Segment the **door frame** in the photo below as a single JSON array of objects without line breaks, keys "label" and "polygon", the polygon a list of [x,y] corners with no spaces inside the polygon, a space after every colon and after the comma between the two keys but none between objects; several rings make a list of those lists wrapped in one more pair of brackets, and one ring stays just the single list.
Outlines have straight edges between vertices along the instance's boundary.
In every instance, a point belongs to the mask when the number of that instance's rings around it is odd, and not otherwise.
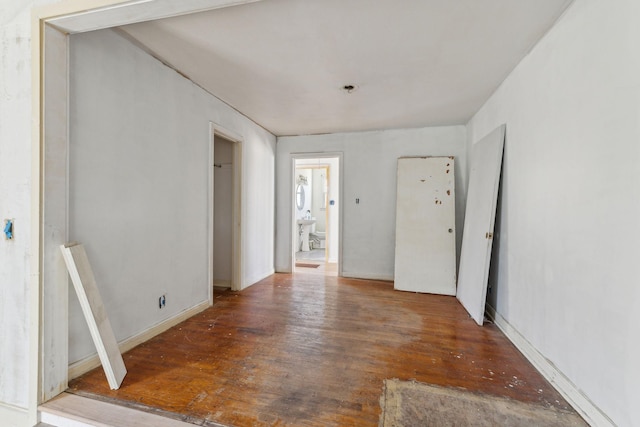
[{"label": "door frame", "polygon": [[[31,87],[32,93],[31,172],[31,219],[29,299],[29,351],[27,397],[26,409],[0,405],[0,417],[15,425],[32,425],[38,422],[38,405],[56,396],[68,387],[68,282],[66,270],[58,247],[68,241],[68,138],[69,68],[68,57],[69,35],[219,8],[254,2],[262,0],[184,0],[180,2],[169,0],[132,1],[128,0],[59,0],[51,4],[32,7],[31,12]],[[236,270],[236,283],[242,284],[241,270]],[[242,247],[240,243],[236,249],[241,255]],[[238,165],[243,153],[239,150]]]},{"label": "door frame", "polygon": [[[290,166],[289,181],[287,186],[290,199],[290,213],[288,223],[291,234],[288,240],[290,269],[291,272],[295,271],[295,253],[294,236],[297,231],[296,222],[296,206],[294,194],[295,190],[290,190],[295,187],[296,173],[296,161],[307,159],[338,159],[338,197],[334,198],[337,202],[338,210],[338,276],[342,278],[343,272],[343,264],[342,260],[343,256],[343,215],[342,202],[344,190],[343,189],[343,152],[330,152],[312,153],[290,153]],[[315,165],[308,165],[311,168]]]},{"label": "door frame", "polygon": [[233,143],[232,198],[232,267],[231,290],[240,292],[243,283],[242,272],[242,237],[243,233],[242,196],[242,160],[243,140],[242,136],[210,120],[209,131],[209,160],[209,170],[208,211],[208,261],[209,303],[213,305],[214,249],[214,220],[215,216],[214,209],[215,202],[214,187],[215,164],[214,148],[216,135]]}]

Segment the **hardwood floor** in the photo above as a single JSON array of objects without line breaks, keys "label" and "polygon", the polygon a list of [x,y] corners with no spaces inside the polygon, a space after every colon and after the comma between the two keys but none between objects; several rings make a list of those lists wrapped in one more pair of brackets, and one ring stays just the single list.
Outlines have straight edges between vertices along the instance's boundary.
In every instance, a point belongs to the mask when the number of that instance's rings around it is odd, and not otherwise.
[{"label": "hardwood floor", "polygon": [[71,382],[69,391],[160,413],[200,425],[259,426],[377,426],[380,412],[379,401],[384,379],[393,378],[457,387],[570,410],[567,404],[493,324],[478,327],[454,297],[395,292],[391,283],[300,274],[276,274],[241,292],[224,291],[215,295],[214,306],[126,353],[124,358],[128,371],[120,390],[110,391],[102,370],[96,369]]}]

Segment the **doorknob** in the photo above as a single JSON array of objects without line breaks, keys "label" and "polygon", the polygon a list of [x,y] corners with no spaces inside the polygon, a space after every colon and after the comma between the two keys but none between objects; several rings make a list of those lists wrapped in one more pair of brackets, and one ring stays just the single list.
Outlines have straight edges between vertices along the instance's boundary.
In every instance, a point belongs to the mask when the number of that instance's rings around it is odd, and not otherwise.
[{"label": "doorknob", "polygon": [[452,227],[451,229],[450,227],[448,230],[449,233],[452,233],[453,231]]}]

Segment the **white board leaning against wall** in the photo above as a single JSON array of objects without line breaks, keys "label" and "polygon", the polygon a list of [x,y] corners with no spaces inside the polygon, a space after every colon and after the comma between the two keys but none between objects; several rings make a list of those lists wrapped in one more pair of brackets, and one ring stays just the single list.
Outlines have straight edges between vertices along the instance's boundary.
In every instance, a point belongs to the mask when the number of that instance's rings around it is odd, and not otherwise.
[{"label": "white board leaning against wall", "polygon": [[483,324],[486,299],[487,285],[491,256],[498,191],[500,181],[506,125],[502,125],[496,129],[473,146],[472,151],[471,163],[461,255],[457,298],[479,326]]},{"label": "white board leaning against wall", "polygon": [[455,206],[454,157],[407,157],[398,159],[397,190],[395,269],[394,288],[398,290],[448,295],[456,294]]},{"label": "white board leaning against wall", "polygon": [[111,390],[119,388],[127,372],[120,350],[102,301],[84,246],[76,243],[60,246],[66,265],[97,351]]}]

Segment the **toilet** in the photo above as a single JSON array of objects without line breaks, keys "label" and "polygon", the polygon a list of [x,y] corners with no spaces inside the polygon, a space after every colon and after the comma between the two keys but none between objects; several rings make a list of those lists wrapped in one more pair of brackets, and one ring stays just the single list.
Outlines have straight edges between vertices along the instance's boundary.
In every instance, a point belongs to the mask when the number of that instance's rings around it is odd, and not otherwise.
[{"label": "toilet", "polygon": [[322,249],[326,248],[326,232],[320,231],[312,231],[309,233],[309,237],[310,245],[311,245],[313,249],[321,248]]},{"label": "toilet", "polygon": [[309,237],[309,244],[311,249],[326,249],[326,231],[317,231],[315,222],[311,226]]}]

